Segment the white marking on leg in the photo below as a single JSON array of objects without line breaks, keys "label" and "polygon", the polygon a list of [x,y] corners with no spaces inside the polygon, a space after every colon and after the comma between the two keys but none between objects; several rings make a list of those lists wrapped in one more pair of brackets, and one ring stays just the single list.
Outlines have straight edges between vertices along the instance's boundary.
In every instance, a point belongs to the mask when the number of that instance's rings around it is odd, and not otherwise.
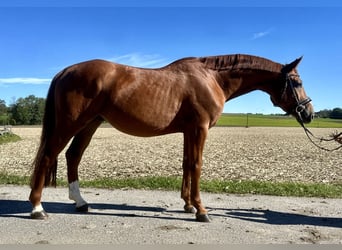
[{"label": "white marking on leg", "polygon": [[44,211],[44,210],[41,204],[40,204],[36,206],[35,206],[32,211],[32,215],[34,213],[40,213]]},{"label": "white marking on leg", "polygon": [[87,203],[81,196],[79,188],[79,182],[77,181],[75,181],[69,184],[69,199],[74,200],[76,203],[76,207],[80,207],[86,205]]}]

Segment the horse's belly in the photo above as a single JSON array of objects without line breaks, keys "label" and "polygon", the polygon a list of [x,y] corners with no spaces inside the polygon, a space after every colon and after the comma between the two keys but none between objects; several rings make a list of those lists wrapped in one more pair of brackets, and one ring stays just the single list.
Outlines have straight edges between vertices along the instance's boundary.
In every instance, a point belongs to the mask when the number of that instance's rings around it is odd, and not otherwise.
[{"label": "horse's belly", "polygon": [[144,137],[148,137],[161,135],[165,134],[170,133],[180,132],[181,130],[173,125],[171,115],[160,114],[153,117],[149,114],[138,116],[126,112],[120,111],[113,111],[108,112],[103,115],[106,120],[115,128],[127,134]]}]

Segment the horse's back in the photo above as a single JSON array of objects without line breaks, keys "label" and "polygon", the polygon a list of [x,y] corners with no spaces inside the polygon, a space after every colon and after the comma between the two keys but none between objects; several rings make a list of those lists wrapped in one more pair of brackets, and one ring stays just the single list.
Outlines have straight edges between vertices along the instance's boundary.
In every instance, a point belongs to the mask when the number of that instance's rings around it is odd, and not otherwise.
[{"label": "horse's back", "polygon": [[108,121],[114,126],[126,133],[147,136],[151,133],[162,133],[174,118],[180,107],[183,97],[183,92],[181,86],[175,86],[176,81],[170,80],[170,76],[163,70],[142,69],[114,63],[102,60],[92,60],[69,66],[56,76],[55,97],[57,112],[65,114],[61,119],[65,121],[66,117],[74,121],[81,119],[83,123],[95,116],[101,116]]},{"label": "horse's back", "polygon": [[73,65],[65,69],[59,77],[56,89],[56,95],[60,100],[59,108],[73,120],[81,119],[83,123],[88,119],[92,119],[96,116],[101,116],[115,127],[124,132],[141,136],[149,136],[182,131],[185,122],[197,122],[199,110],[210,109],[215,108],[215,114],[211,116],[215,119],[223,106],[224,100],[220,97],[218,104],[213,95],[213,87],[216,83],[213,78],[203,74],[203,70],[197,71],[193,64],[187,64],[187,62],[173,63],[166,67],[158,69],[145,69],[132,67],[101,60],[93,60]]}]

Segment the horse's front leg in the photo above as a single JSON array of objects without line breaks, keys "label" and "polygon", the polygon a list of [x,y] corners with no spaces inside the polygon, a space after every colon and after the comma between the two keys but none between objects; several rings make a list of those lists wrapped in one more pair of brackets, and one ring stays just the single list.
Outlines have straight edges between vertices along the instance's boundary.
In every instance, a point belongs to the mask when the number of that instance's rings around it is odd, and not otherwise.
[{"label": "horse's front leg", "polygon": [[[181,197],[185,202],[184,209],[186,213],[196,213],[196,210],[192,204],[191,199],[190,193],[191,189],[191,174],[188,167],[189,165],[187,160],[187,156],[185,154],[186,151],[184,149],[183,164],[183,175],[181,193]],[[185,149],[185,145],[184,143],[184,147]]]},{"label": "horse's front leg", "polygon": [[188,131],[184,133],[184,148],[183,171],[182,196],[185,202],[185,210],[189,212],[193,209],[192,205],[197,209],[196,216],[197,221],[204,222],[210,222],[207,211],[204,207],[201,201],[200,194],[200,179],[202,163],[202,157],[204,146],[205,141],[208,131],[208,129],[204,127],[199,127]]}]

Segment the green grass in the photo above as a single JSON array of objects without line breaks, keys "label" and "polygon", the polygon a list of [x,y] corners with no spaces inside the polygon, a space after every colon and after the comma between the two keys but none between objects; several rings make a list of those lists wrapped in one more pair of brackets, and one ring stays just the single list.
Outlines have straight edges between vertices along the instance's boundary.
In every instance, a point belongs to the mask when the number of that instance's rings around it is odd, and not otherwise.
[{"label": "green grass", "polygon": [[[342,184],[328,184],[285,182],[276,183],[261,181],[239,181],[227,180],[223,181],[219,180],[201,180],[201,191],[215,193],[240,194],[255,194],[266,195],[285,196],[308,197],[342,198]],[[119,179],[110,179],[106,178],[102,179],[87,181],[81,181],[81,187],[95,188],[116,189],[128,188],[137,189],[160,190],[165,190],[180,191],[181,183],[181,178],[177,177],[143,177],[139,178]],[[15,185],[28,185],[29,181],[29,177],[22,177],[0,173],[0,185],[6,185],[10,184]],[[66,187],[68,183],[64,180],[59,180],[56,185]]]},{"label": "green grass", "polygon": [[0,144],[2,144],[12,142],[16,142],[21,140],[21,139],[18,135],[11,133],[6,133],[8,134],[0,135]]},{"label": "green grass", "polygon": [[[296,119],[292,117],[286,116],[264,115],[252,114],[248,114],[248,122],[247,119],[247,114],[222,114],[220,118],[217,123],[217,126],[226,126],[247,127],[245,126],[254,127],[262,126],[269,127],[298,127],[300,126]],[[342,128],[342,119],[317,118],[315,118],[311,123],[306,125],[307,127],[316,128]]]},{"label": "green grass", "polygon": [[0,185],[28,185],[29,183],[29,177],[25,176],[8,175],[8,174],[3,172],[1,173],[0,174]]}]

